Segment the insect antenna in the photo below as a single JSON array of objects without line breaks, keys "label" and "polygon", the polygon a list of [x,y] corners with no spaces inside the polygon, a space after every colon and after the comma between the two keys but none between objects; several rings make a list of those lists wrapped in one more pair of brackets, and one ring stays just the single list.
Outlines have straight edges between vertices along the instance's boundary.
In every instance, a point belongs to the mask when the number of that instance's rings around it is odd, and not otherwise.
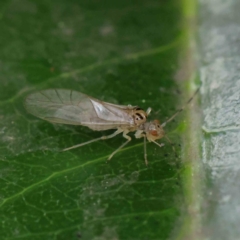
[{"label": "insect antenna", "polygon": [[200,90],[200,86],[194,93],[192,97],[188,100],[184,106],[175,112],[176,113],[172,115],[168,120],[161,124],[161,127],[165,127],[167,123],[171,122],[177,115],[183,111],[186,107],[194,98],[199,91]]}]

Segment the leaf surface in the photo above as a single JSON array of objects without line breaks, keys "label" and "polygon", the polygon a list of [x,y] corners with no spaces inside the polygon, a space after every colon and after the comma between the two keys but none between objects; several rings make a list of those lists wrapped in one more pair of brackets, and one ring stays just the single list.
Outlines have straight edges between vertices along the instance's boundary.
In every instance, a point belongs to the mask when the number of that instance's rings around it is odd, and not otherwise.
[{"label": "leaf surface", "polygon": [[[27,113],[23,106],[24,98],[32,92],[50,88],[65,88],[80,91],[101,100],[123,105],[137,105],[144,109],[151,106],[154,110],[151,119],[159,118],[162,123],[175,112],[179,96],[174,78],[178,69],[178,51],[181,34],[179,25],[180,13],[178,1],[104,1],[37,1],[24,1],[2,1],[0,7],[1,20],[0,51],[0,169],[0,207],[1,223],[0,230],[2,239],[158,239],[167,239],[172,233],[176,226],[183,202],[179,176],[181,169],[170,145],[164,139],[165,146],[161,149],[151,143],[147,144],[149,167],[145,166],[143,152],[143,141],[133,137],[133,141],[116,155],[110,162],[106,162],[108,156],[125,140],[120,136],[110,140],[99,142],[66,152],[60,152],[61,149],[93,139],[112,132],[95,132],[83,127],[50,124]],[[180,152],[178,132],[182,129],[175,121],[165,127],[169,136],[176,145],[176,152]]]}]

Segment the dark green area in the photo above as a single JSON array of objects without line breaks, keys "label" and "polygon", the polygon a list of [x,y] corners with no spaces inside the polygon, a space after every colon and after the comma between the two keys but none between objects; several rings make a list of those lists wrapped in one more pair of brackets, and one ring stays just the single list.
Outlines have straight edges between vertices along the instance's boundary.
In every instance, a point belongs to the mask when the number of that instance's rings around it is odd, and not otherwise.
[{"label": "dark green area", "polygon": [[[86,128],[50,124],[27,114],[23,106],[24,97],[31,92],[52,87],[78,90],[102,100],[114,103],[138,105],[145,109],[150,106],[154,109],[151,118],[159,118],[162,122],[174,113],[179,98],[174,78],[178,69],[178,50],[180,46],[180,7],[177,0],[165,1],[76,1],[18,0],[14,1],[2,1],[0,5],[0,84],[0,217],[0,227],[1,239],[158,239],[167,239],[175,229],[182,204],[181,184],[178,179],[179,174],[178,161],[170,145],[164,139],[165,146],[161,149],[151,143],[147,145],[149,164],[148,168],[144,165],[142,140],[134,140],[110,161],[106,163],[107,157],[124,141],[120,135],[108,141],[94,143],[68,152],[59,152],[59,150],[100,136],[107,133],[94,132]],[[179,142],[177,123],[173,122],[166,127],[166,132],[177,130],[168,136],[176,143],[177,152],[180,152]]]}]

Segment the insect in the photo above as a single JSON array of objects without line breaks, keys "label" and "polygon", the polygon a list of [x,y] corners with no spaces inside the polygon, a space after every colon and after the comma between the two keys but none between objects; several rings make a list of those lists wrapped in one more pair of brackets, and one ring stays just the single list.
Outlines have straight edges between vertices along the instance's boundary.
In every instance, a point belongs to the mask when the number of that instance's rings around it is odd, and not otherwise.
[{"label": "insect", "polygon": [[62,150],[65,151],[86,145],[100,140],[104,140],[112,138],[121,133],[126,140],[123,144],[118,147],[108,158],[109,160],[121,149],[131,141],[131,137],[127,134],[130,132],[135,132],[135,138],[144,138],[144,157],[146,165],[148,165],[146,143],[146,138],[149,142],[153,142],[160,147],[164,146],[156,141],[164,137],[170,142],[163,129],[167,123],[173,120],[185,107],[193,98],[199,90],[199,88],[188,101],[185,106],[180,109],[171,117],[161,125],[159,120],[147,121],[147,118],[151,111],[151,107],[145,111],[137,106],[133,106],[129,105],[125,106],[104,102],[77,91],[64,89],[49,89],[33,93],[27,96],[25,100],[25,107],[27,111],[35,116],[53,123],[57,123],[75,125],[80,125],[88,127],[93,130],[98,131],[113,129],[117,129],[114,133],[91,140]]}]

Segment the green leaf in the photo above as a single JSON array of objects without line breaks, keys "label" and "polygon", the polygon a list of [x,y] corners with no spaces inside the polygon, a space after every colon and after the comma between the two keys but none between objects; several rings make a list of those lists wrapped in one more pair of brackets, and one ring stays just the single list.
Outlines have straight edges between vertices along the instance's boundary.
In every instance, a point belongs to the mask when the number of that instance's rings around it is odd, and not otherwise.
[{"label": "green leaf", "polygon": [[[0,96],[0,211],[1,221],[0,230],[2,239],[159,239],[167,239],[178,228],[179,216],[184,205],[182,186],[179,176],[181,172],[180,158],[176,158],[171,146],[163,139],[165,145],[162,149],[151,143],[147,144],[149,167],[145,167],[142,140],[133,138],[131,143],[114,156],[110,162],[106,162],[107,158],[124,140],[121,136],[105,141],[95,143],[66,152],[58,150],[113,132],[95,132],[83,127],[54,125],[29,115],[23,107],[24,98],[31,92],[49,88],[64,88],[77,90],[99,99],[117,104],[126,104],[137,105],[144,109],[151,106],[154,110],[151,118],[159,118],[162,123],[176,111],[180,97],[174,79],[179,68],[178,63],[181,34],[181,10],[178,0],[162,1],[86,1],[67,0],[53,1],[38,0],[32,1],[22,1],[2,1],[0,7],[1,20],[0,51],[0,77],[1,81]],[[166,131],[175,145],[176,151],[179,156],[181,141],[178,134],[184,130],[175,121],[166,126]]]}]

